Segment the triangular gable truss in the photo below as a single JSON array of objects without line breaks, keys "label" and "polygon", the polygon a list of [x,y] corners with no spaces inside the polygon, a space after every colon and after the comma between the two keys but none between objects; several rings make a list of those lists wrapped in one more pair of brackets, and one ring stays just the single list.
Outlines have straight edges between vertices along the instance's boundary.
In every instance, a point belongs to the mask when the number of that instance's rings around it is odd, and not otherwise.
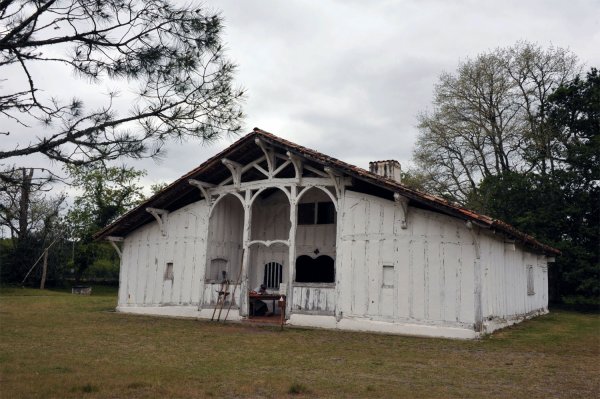
[{"label": "triangular gable truss", "polygon": [[[329,196],[337,210],[343,187],[350,184],[350,179],[346,178],[327,167],[321,170],[306,163],[304,158],[287,151],[283,153],[265,143],[264,141],[257,138],[254,143],[262,150],[263,155],[245,164],[242,164],[227,158],[222,158],[221,161],[231,174],[216,184],[200,181],[196,179],[189,179],[188,183],[200,190],[203,199],[207,201],[211,211],[223,196],[230,194],[236,195],[245,206],[251,206],[257,196],[267,189],[276,187],[282,190],[293,205],[308,189],[315,187],[321,189]],[[287,168],[293,170],[293,177],[279,176]],[[254,174],[255,178],[243,179],[251,170],[258,171]],[[241,193],[248,191],[248,198]],[[261,165],[266,163],[266,168]]]}]

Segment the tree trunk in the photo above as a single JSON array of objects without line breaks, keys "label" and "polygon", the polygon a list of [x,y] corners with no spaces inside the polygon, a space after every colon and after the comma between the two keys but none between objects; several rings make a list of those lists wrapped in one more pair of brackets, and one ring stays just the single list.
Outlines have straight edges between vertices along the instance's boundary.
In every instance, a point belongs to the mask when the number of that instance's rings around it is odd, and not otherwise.
[{"label": "tree trunk", "polygon": [[40,288],[42,291],[45,287],[45,284],[47,273],[48,253],[48,250],[47,248],[44,252],[43,263],[43,267],[42,276],[40,284]]},{"label": "tree trunk", "polygon": [[22,172],[21,193],[19,201],[19,220],[18,239],[22,241],[25,239],[28,233],[28,212],[30,203],[31,185],[34,169],[29,169],[23,168]]}]

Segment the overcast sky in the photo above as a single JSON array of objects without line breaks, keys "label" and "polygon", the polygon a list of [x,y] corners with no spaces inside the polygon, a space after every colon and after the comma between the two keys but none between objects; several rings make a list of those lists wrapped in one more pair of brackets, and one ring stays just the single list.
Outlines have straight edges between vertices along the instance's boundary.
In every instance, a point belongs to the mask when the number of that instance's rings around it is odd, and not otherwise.
[{"label": "overcast sky", "polygon": [[[417,133],[415,116],[431,107],[433,87],[442,71],[453,72],[460,61],[497,47],[509,46],[520,40],[534,42],[546,47],[552,45],[571,49],[585,65],[600,67],[600,0],[522,1],[421,1],[251,1],[228,0],[224,1],[204,1],[205,7],[221,11],[225,21],[224,39],[229,55],[239,66],[236,82],[247,90],[245,132],[256,126],[297,143],[365,168],[371,160],[398,159],[404,167],[409,162]],[[148,170],[147,183],[174,180],[232,142],[235,137],[207,146],[195,142],[169,145],[167,155],[159,164],[149,159],[132,164]],[[53,75],[48,71],[46,79],[50,91],[53,85],[65,88],[65,81],[53,82]]]}]

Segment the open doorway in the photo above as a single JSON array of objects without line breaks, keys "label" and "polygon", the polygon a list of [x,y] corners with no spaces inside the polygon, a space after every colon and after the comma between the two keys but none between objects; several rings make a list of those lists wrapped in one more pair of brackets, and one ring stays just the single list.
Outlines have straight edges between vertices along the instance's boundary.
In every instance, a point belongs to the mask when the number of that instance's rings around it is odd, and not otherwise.
[{"label": "open doorway", "polygon": [[[252,204],[250,241],[253,243],[249,249],[249,307],[248,312],[249,318],[255,321],[279,323],[282,311],[278,304],[282,294],[285,295],[285,288],[289,280],[289,249],[287,243],[291,224],[290,219],[290,205],[288,197],[284,191],[278,188],[269,188],[258,193]],[[284,289],[284,293],[279,290]]]},{"label": "open doorway", "polygon": [[[244,209],[239,198],[231,193],[219,199],[212,211],[209,221],[209,226],[207,248],[207,258],[205,276],[205,305],[215,306],[218,298],[218,292],[223,290],[226,281],[228,291],[232,293],[235,285],[239,283],[242,264],[243,242]],[[227,298],[227,302],[232,298]]]}]

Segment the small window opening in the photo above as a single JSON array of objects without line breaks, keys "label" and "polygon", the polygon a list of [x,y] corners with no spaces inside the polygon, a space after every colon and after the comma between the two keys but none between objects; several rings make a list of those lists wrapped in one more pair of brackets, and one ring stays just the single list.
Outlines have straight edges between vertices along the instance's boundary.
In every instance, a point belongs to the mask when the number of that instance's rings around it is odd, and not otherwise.
[{"label": "small window opening", "polygon": [[267,289],[278,289],[280,284],[282,281],[282,264],[275,262],[270,262],[264,265],[264,276],[263,283]]},{"label": "small window opening", "polygon": [[319,202],[317,205],[317,215],[316,224],[335,224],[335,208],[333,202]]},{"label": "small window opening", "polygon": [[529,265],[527,267],[527,294],[531,296],[535,294],[534,285],[534,271],[533,266]]},{"label": "small window opening", "polygon": [[209,272],[207,276],[207,280],[211,281],[221,281],[229,278],[228,273],[228,260],[221,258],[216,258],[211,260],[210,264],[210,268]]},{"label": "small window opening", "polygon": [[335,224],[335,205],[331,202],[318,202],[316,203],[302,203],[298,205],[298,224],[301,225],[326,224]]},{"label": "small window opening", "polygon": [[298,225],[307,225],[314,224],[315,214],[315,203],[302,203],[298,205]]},{"label": "small window opening", "polygon": [[172,262],[168,262],[166,265],[166,267],[164,275],[164,280],[169,280],[173,281],[174,277],[173,267],[173,263]]},{"label": "small window opening", "polygon": [[383,265],[383,270],[382,287],[385,288],[392,288],[394,287],[395,277],[395,273],[394,266],[392,265]]},{"label": "small window opening", "polygon": [[333,258],[326,255],[320,256],[314,259],[306,255],[299,256],[296,261],[296,282],[315,283],[331,283],[335,282],[335,270]]}]

